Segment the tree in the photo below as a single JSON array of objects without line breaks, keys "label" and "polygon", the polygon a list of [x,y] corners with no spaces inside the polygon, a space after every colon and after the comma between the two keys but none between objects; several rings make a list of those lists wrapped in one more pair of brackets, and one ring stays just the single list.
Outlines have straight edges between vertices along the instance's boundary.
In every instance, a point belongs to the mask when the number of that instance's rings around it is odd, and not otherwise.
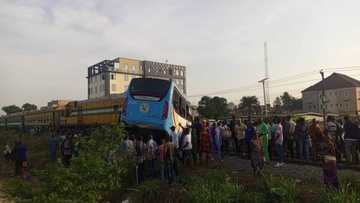
[{"label": "tree", "polygon": [[302,98],[296,98],[291,95],[287,92],[284,92],[280,97],[276,97],[275,101],[274,102],[274,107],[273,109],[274,113],[290,113],[296,111],[302,110]]},{"label": "tree", "polygon": [[249,118],[253,113],[257,113],[261,110],[260,105],[260,104],[257,97],[255,96],[244,96],[240,101],[240,102],[239,106],[240,110],[244,111],[248,114]]},{"label": "tree", "polygon": [[22,110],[24,111],[28,111],[37,110],[37,106],[34,104],[26,103],[22,105]]},{"label": "tree", "polygon": [[273,104],[273,109],[274,113],[281,113],[282,106],[282,102],[280,98],[281,97],[276,97],[276,98]]},{"label": "tree", "polygon": [[6,106],[2,107],[2,109],[6,114],[10,114],[18,112],[21,112],[22,110],[21,108],[15,105],[8,105],[10,106]]},{"label": "tree", "polygon": [[282,96],[280,96],[283,106],[283,109],[288,112],[292,111],[294,105],[295,99],[296,101],[295,97],[291,96],[288,92],[284,92]]},{"label": "tree", "polygon": [[218,96],[212,97],[205,96],[203,97],[202,97],[198,104],[199,104],[198,110],[201,115],[207,118],[210,118],[217,119],[225,117],[229,115],[228,104],[226,99],[221,97],[216,97]]}]

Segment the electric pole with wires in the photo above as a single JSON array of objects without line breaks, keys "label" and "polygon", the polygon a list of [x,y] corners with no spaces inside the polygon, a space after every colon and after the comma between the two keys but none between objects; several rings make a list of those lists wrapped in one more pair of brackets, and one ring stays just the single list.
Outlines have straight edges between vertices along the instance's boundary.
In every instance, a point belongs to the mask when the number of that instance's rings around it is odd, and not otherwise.
[{"label": "electric pole with wires", "polygon": [[322,106],[323,116],[324,127],[326,127],[326,108],[325,93],[325,81],[324,72],[322,68],[320,71],[320,72],[322,79],[322,92],[321,101],[322,105],[320,106]]}]

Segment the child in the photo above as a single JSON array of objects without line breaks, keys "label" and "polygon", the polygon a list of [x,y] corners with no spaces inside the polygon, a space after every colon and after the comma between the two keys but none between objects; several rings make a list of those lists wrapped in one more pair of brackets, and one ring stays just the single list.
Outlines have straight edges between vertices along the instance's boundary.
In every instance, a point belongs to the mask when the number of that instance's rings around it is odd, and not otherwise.
[{"label": "child", "polygon": [[260,140],[257,134],[256,136],[253,136],[249,144],[250,150],[250,157],[251,163],[255,177],[256,175],[260,175],[262,174],[262,170],[264,165],[264,161],[261,148]]}]

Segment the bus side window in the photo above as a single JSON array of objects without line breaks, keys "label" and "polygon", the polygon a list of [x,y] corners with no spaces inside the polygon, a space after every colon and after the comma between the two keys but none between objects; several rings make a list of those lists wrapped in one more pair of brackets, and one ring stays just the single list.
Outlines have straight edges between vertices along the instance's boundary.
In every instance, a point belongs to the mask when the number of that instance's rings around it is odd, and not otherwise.
[{"label": "bus side window", "polygon": [[179,109],[180,110],[179,106],[180,108],[180,103],[179,101],[180,97],[178,92],[175,88],[173,94],[173,105],[175,109],[176,112],[179,113],[180,113]]},{"label": "bus side window", "polygon": [[186,114],[186,103],[184,99],[184,98],[181,97],[180,102],[181,100],[181,103],[180,106],[181,104],[180,111],[181,116],[185,118]]}]

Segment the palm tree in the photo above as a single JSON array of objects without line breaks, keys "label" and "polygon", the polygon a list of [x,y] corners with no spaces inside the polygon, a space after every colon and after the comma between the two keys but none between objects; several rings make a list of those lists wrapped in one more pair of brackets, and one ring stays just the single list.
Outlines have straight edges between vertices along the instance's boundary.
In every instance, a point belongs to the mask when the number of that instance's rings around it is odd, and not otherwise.
[{"label": "palm tree", "polygon": [[247,113],[250,118],[252,114],[259,111],[260,107],[260,104],[257,97],[255,96],[244,96],[240,101],[239,108],[243,111],[247,112]]}]

